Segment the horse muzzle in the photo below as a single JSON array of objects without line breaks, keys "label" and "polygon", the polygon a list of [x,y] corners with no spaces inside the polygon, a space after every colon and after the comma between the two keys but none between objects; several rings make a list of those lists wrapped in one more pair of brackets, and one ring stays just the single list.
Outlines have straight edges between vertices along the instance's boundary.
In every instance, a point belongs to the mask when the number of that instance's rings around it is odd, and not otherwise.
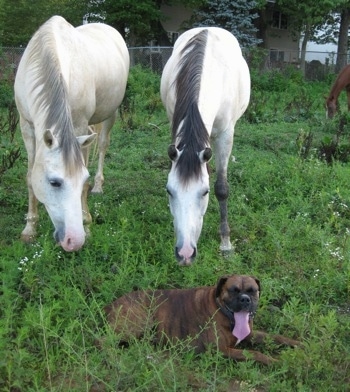
[{"label": "horse muzzle", "polygon": [[196,247],[184,247],[179,250],[179,248],[175,246],[175,256],[180,266],[181,265],[188,266],[192,264],[193,260],[194,261],[197,254],[197,250]]},{"label": "horse muzzle", "polygon": [[85,242],[85,232],[81,233],[68,233],[63,229],[59,229],[54,232],[54,237],[56,241],[66,252],[70,252],[77,251],[81,249]]}]

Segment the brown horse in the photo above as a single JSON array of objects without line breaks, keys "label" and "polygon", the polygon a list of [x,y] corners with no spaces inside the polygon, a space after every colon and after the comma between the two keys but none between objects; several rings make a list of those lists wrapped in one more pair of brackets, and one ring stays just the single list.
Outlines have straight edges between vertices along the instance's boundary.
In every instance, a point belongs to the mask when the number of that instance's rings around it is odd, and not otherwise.
[{"label": "brown horse", "polygon": [[332,118],[339,109],[338,97],[342,90],[345,89],[347,94],[348,105],[348,109],[350,112],[350,65],[346,65],[341,71],[332,87],[329,95],[326,99],[326,112],[328,118]]}]

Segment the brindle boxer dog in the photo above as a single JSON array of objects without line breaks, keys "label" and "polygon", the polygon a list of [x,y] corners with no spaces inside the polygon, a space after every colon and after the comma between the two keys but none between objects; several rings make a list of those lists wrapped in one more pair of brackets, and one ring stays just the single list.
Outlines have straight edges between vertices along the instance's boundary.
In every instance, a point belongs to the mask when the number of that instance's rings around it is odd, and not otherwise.
[{"label": "brindle boxer dog", "polygon": [[[146,291],[135,291],[119,298],[110,305],[105,307],[108,321],[114,330],[121,338],[121,343],[129,341],[131,337],[141,338],[146,330],[155,329],[155,343],[163,343],[167,340],[174,341],[191,337],[190,342],[197,352],[203,352],[209,344],[216,346],[225,356],[238,360],[247,360],[245,352],[236,346],[242,342],[249,342],[262,343],[267,336],[275,343],[295,347],[300,342],[278,335],[270,336],[261,331],[253,331],[253,319],[257,308],[260,292],[260,281],[254,277],[242,275],[222,276],[216,286],[187,289],[181,289]],[[250,357],[264,364],[270,364],[276,360],[257,351],[248,350]]]}]

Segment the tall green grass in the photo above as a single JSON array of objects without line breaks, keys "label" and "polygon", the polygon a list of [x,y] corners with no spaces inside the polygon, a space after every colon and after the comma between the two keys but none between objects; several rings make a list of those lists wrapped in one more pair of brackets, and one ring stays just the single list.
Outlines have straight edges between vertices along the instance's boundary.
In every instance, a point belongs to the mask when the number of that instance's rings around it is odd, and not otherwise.
[{"label": "tall green grass", "polygon": [[[212,190],[198,249],[198,260],[189,268],[180,268],[173,257],[174,235],[165,187],[169,164],[166,151],[170,140],[170,131],[159,97],[159,77],[140,68],[132,70],[120,120],[113,130],[111,146],[106,157],[104,194],[90,197],[89,203],[93,218],[91,237],[79,253],[67,254],[55,245],[52,237],[53,227],[44,208],[40,208],[41,217],[37,240],[30,246],[19,241],[26,211],[27,195],[25,182],[26,158],[24,151],[15,166],[4,174],[0,183],[1,282],[0,303],[0,391],[150,391],[348,391],[350,368],[350,299],[349,230],[350,208],[350,164],[336,161],[331,166],[318,157],[317,150],[325,136],[333,136],[338,121],[328,122],[324,119],[323,97],[329,86],[319,83],[307,84],[297,77],[264,76],[277,79],[272,91],[253,83],[252,102],[247,114],[237,125],[232,159],[228,174],[230,186],[229,215],[235,252],[224,257],[219,253],[218,206]],[[134,289],[188,287],[215,284],[218,277],[228,273],[254,274],[262,281],[262,296],[255,322],[256,328],[300,339],[304,345],[297,349],[280,349],[268,344],[258,348],[265,353],[281,357],[277,365],[265,367],[251,361],[239,363],[224,358],[215,350],[196,357],[185,342],[166,348],[152,346],[151,339],[133,340],[127,348],[118,347],[118,340],[106,323],[102,308],[116,297]],[[301,157],[300,135],[314,134],[308,155]],[[102,337],[104,341],[102,350],[94,343]],[[288,88],[289,95],[280,89],[280,84]],[[212,162],[211,182],[216,178]],[[97,167],[94,160],[90,173]]]}]

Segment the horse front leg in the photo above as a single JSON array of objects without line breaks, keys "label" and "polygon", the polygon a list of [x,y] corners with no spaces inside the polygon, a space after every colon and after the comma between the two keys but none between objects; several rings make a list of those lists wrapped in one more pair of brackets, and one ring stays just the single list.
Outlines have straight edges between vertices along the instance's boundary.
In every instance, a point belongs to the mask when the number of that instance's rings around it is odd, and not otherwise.
[{"label": "horse front leg", "polygon": [[219,203],[220,215],[220,224],[219,231],[221,240],[220,249],[223,252],[227,252],[232,250],[232,246],[230,240],[230,228],[228,222],[228,216],[227,201],[229,194],[229,188],[225,173],[219,173],[214,187],[216,197]]},{"label": "horse front leg", "polygon": [[216,197],[219,203],[220,215],[220,225],[219,230],[221,239],[220,250],[223,252],[228,252],[232,250],[232,246],[230,240],[230,229],[228,221],[228,212],[227,203],[229,195],[229,185],[227,181],[227,172],[229,157],[231,153],[233,142],[233,132],[225,131],[214,139],[214,148],[217,176],[214,188]]},{"label": "horse front leg", "polygon": [[34,194],[31,183],[31,169],[27,175],[28,197],[28,212],[26,216],[26,224],[24,229],[21,234],[21,240],[27,243],[33,242],[33,241],[37,234],[36,229],[37,223],[39,218],[38,211],[38,201]]},{"label": "horse front leg", "polygon": [[104,182],[103,170],[105,155],[110,143],[110,132],[112,128],[116,118],[116,113],[102,123],[102,128],[98,130],[98,166],[94,181],[94,186],[91,192],[94,193],[103,193],[102,187]]},{"label": "horse front leg", "polygon": [[81,199],[82,209],[83,223],[86,236],[87,237],[91,236],[90,235],[90,226],[92,222],[92,218],[90,212],[89,213],[88,201],[88,197],[90,186],[89,182],[87,180],[85,184],[84,183]]},{"label": "horse front leg", "polygon": [[[90,226],[92,222],[92,218],[90,213],[89,211],[88,200],[88,196],[90,189],[90,184],[87,180],[83,186],[83,188],[81,198],[82,213],[84,229],[85,231],[86,237],[90,237]],[[88,167],[90,151],[90,145],[82,149],[83,158],[85,163],[86,167]],[[95,131],[95,127],[93,130]]]},{"label": "horse front leg", "polygon": [[21,117],[20,120],[20,124],[22,136],[26,148],[28,159],[28,167],[26,180],[27,184],[28,194],[28,212],[26,216],[26,224],[24,229],[21,234],[21,240],[28,243],[32,242],[37,235],[36,228],[39,217],[38,212],[38,201],[33,191],[32,184],[32,171],[34,163],[36,150],[35,146],[34,127],[30,123],[26,121]]}]

